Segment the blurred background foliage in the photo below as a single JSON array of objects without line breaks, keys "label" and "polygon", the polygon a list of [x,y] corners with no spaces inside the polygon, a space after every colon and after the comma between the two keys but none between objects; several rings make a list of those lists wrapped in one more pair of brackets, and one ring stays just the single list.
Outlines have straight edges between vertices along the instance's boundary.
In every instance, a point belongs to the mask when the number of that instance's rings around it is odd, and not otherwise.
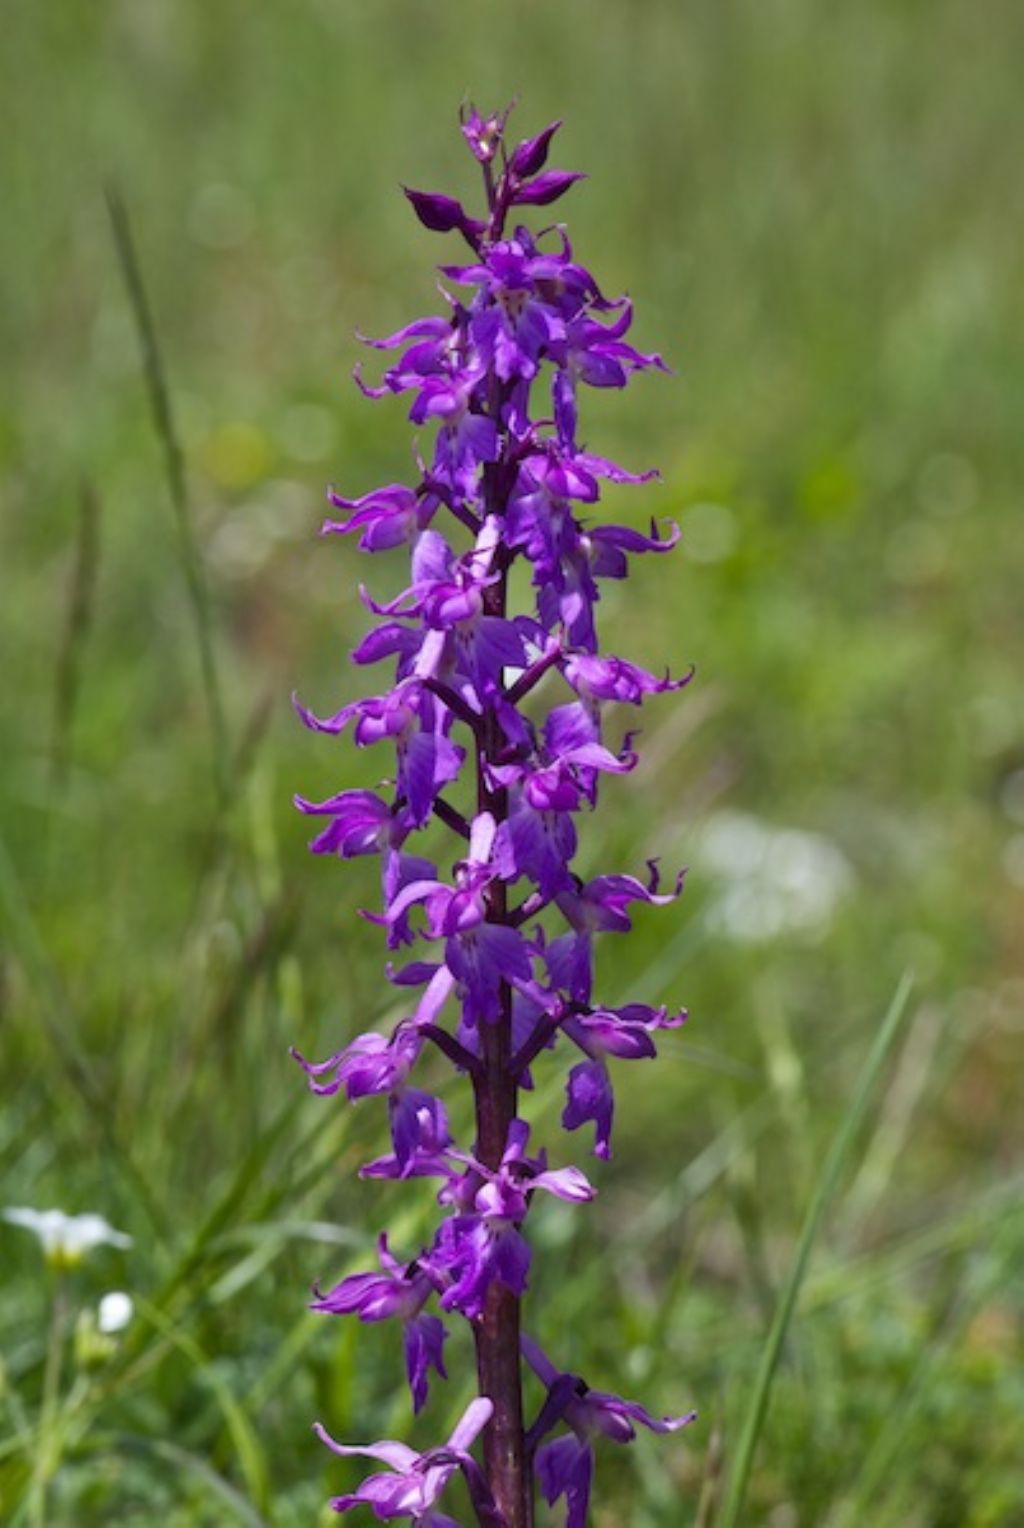
[{"label": "blurred background foliage", "polygon": [[[1024,979],[1024,621],[1020,84],[1023,13],[1007,0],[869,0],[839,8],[808,0],[521,0],[514,6],[419,0],[126,0],[3,4],[0,277],[2,905],[2,1201],[101,1212],[135,1238],[131,1252],[98,1249],[64,1290],[73,1314],[116,1285],[136,1296],[136,1318],[104,1357],[64,1353],[44,1517],[32,1503],[51,1299],[30,1237],[0,1226],[0,1516],[5,1522],[202,1524],[319,1522],[325,1496],[358,1476],[325,1460],[307,1425],[317,1415],[344,1438],[439,1437],[468,1392],[467,1362],[410,1433],[394,1332],[306,1314],[307,1287],[365,1264],[383,1222],[410,1248],[422,1222],[422,1190],[358,1185],[353,1166],[379,1145],[381,1113],[308,1098],[287,1046],[319,1056],[394,1010],[376,935],[354,914],[374,897],[374,867],[309,860],[291,799],[376,779],[382,761],[296,727],[288,693],[331,708],[355,692],[344,656],[365,625],[356,584],[399,588],[401,567],[316,538],[328,479],[351,495],[410,473],[402,405],[370,407],[348,382],[358,330],[379,335],[437,303],[431,266],[452,254],[411,219],[398,184],[476,193],[454,117],[465,94],[491,108],[519,93],[521,133],[565,117],[557,163],[590,173],[565,206],[578,252],[607,288],[636,298],[638,344],[665,352],[676,374],[585,400],[590,441],[631,466],[661,465],[657,488],[608,494],[613,517],[677,516],[684,536],[674,560],[648,559],[602,605],[606,644],[643,663],[698,666],[694,687],[644,713],[645,763],[585,826],[582,865],[636,871],[650,854],[691,865],[685,897],[603,951],[602,993],[687,1003],[693,1018],[656,1068],[622,1068],[617,1150],[592,1213],[539,1212],[528,1323],[593,1384],[702,1417],[686,1434],[600,1457],[595,1524],[713,1524],[754,1372],[819,1167],[901,971],[917,974],[912,1006],[815,1249],[772,1395],[743,1520],[773,1525],[998,1525],[1024,1522],[1020,1060]],[[188,510],[204,572],[226,735],[219,795],[186,569],[103,190],[114,185],[128,209],[187,463]],[[558,1083],[542,1069],[532,1117],[556,1119]]]}]

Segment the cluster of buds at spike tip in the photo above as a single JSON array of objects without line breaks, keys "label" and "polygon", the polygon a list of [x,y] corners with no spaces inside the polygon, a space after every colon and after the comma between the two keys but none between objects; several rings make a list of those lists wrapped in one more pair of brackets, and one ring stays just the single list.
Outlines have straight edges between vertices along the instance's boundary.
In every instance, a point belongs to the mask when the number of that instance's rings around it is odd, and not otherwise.
[{"label": "cluster of buds at spike tip", "polygon": [[[349,789],[319,803],[298,798],[299,810],[325,820],[311,849],[344,858],[376,853],[381,861],[382,905],[368,913],[395,954],[386,971],[406,1014],[389,1033],[362,1033],[326,1061],[299,1060],[315,1093],[386,1097],[392,1149],[361,1169],[366,1179],[434,1178],[442,1214],[431,1240],[400,1255],[381,1235],[378,1267],[316,1294],[314,1310],[400,1323],[414,1411],[427,1404],[431,1375],[445,1377],[446,1319],[464,1317],[475,1338],[478,1395],[446,1444],[420,1455],[393,1441],[346,1449],[318,1431],[335,1452],[381,1458],[391,1469],[333,1503],[436,1528],[453,1521],[433,1508],[447,1480],[461,1472],[477,1522],[523,1528],[531,1522],[535,1484],[551,1502],[564,1499],[569,1528],[586,1522],[596,1440],[631,1441],[635,1423],[666,1432],[691,1416],[660,1419],[561,1370],[519,1327],[532,1256],[524,1228],[536,1192],[583,1204],[595,1191],[579,1167],[551,1168],[520,1115],[520,1096],[541,1053],[568,1056],[564,1129],[592,1127],[595,1156],[610,1156],[614,1102],[610,1063],[654,1058],[658,1031],[682,1024],[686,1013],[636,1002],[615,1008],[600,1000],[595,970],[595,936],[629,931],[634,905],[672,902],[682,879],[660,890],[657,868],[583,878],[573,870],[580,815],[595,806],[601,776],[635,769],[632,733],[616,734],[615,709],[682,687],[690,676],[659,675],[598,650],[595,614],[603,579],[624,579],[632,555],[670,551],[679,530],[651,523],[649,534],[596,520],[602,484],[637,484],[651,479],[586,450],[578,438],[577,400],[582,386],[622,388],[636,372],[666,367],[627,340],[633,313],[628,298],[606,298],[559,225],[533,232],[513,221],[519,210],[555,203],[581,176],[546,165],[558,123],[508,149],[505,112],[488,117],[464,111],[461,132],[484,174],[485,216],[475,218],[452,196],[405,191],[426,228],[463,237],[473,258],[441,266],[445,313],[418,319],[369,346],[393,354],[379,382],[355,379],[371,399],[408,393],[413,424],[436,428],[429,465],[417,453],[415,479],[346,498],[333,491],[325,534],[355,534],[367,553],[409,549],[409,585],[385,604],[362,592],[375,623],[352,654],[358,666],[392,660],[395,682],[381,694],[350,701],[326,718],[297,707],[311,729],[391,746],[393,764],[382,790]],[[473,1087],[476,1133],[470,1150],[455,1144],[444,1102],[422,1086],[422,1055],[433,1048]],[[546,1392],[534,1421],[524,1418],[520,1371],[525,1360]],[[509,608],[509,573],[518,561],[528,570],[530,610]],[[420,853],[440,836],[456,840],[456,852]],[[482,1431],[483,1465],[468,1451]]]}]

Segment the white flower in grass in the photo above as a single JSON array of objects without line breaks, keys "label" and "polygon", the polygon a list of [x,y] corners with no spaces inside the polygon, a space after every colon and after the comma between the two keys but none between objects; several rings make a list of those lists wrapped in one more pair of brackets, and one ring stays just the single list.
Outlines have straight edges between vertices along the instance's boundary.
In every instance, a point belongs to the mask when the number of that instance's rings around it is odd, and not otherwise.
[{"label": "white flower in grass", "polygon": [[134,1301],[125,1291],[109,1291],[101,1297],[97,1308],[85,1307],[79,1311],[74,1330],[74,1351],[76,1362],[81,1369],[87,1370],[101,1367],[110,1361],[118,1351],[118,1340],[134,1316]]},{"label": "white flower in grass", "polygon": [[819,834],[793,828],[778,828],[746,813],[726,810],[710,818],[696,848],[704,865],[721,883],[707,913],[711,928],[736,941],[756,943],[799,932],[824,933],[843,898],[851,891],[854,879],[851,866],[837,845]]},{"label": "white flower in grass", "polygon": [[99,1331],[106,1335],[114,1335],[124,1330],[131,1322],[134,1312],[134,1303],[130,1295],[123,1291],[110,1291],[103,1296],[99,1302],[97,1322]]},{"label": "white flower in grass", "polygon": [[25,1207],[9,1207],[2,1210],[2,1219],[35,1233],[40,1242],[47,1262],[58,1268],[74,1267],[97,1246],[110,1245],[120,1248],[132,1246],[132,1238],[114,1228],[102,1216],[95,1214],[70,1216],[59,1210],[40,1211]]}]

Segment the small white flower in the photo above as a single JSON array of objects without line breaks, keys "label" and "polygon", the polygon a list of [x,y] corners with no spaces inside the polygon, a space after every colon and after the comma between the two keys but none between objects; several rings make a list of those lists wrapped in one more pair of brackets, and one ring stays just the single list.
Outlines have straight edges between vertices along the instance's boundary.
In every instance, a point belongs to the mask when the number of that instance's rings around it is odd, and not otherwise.
[{"label": "small white flower", "polygon": [[99,1302],[97,1323],[100,1332],[106,1335],[113,1335],[125,1329],[132,1319],[134,1312],[134,1303],[130,1295],[123,1291],[110,1291],[103,1296]]},{"label": "small white flower", "polygon": [[70,1216],[59,1210],[40,1211],[25,1207],[9,1207],[2,1211],[2,1219],[31,1231],[38,1237],[47,1261],[58,1268],[76,1266],[95,1247],[106,1244],[121,1248],[131,1247],[132,1239],[109,1224],[104,1217],[94,1214]]}]

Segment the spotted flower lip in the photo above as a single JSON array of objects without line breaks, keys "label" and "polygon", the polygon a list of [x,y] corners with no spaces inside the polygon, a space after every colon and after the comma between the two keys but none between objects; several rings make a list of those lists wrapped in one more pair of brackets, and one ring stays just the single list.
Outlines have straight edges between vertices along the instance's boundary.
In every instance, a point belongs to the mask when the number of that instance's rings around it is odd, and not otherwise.
[{"label": "spotted flower lip", "polygon": [[[564,1501],[569,1528],[584,1528],[597,1441],[630,1442],[638,1426],[667,1433],[690,1418],[658,1418],[559,1369],[528,1339],[522,1349],[547,1391],[537,1422],[524,1433],[519,1402],[518,1306],[531,1276],[530,1220],[539,1193],[582,1206],[597,1190],[577,1165],[550,1165],[545,1150],[534,1147],[518,1100],[541,1073],[564,1062],[563,1129],[602,1163],[611,1156],[617,1068],[656,1057],[659,1033],[685,1021],[681,1007],[599,1001],[597,951],[605,935],[628,933],[639,907],[668,907],[682,892],[682,872],[663,891],[656,862],[582,875],[575,865],[610,775],[628,778],[643,766],[635,731],[624,730],[619,706],[646,707],[684,689],[693,672],[651,669],[603,650],[597,623],[606,581],[627,579],[634,557],[671,552],[680,538],[675,523],[609,524],[601,505],[609,487],[640,487],[658,474],[621,465],[581,443],[580,414],[588,388],[623,389],[644,374],[668,371],[662,356],[637,340],[631,299],[605,293],[560,224],[534,229],[535,211],[560,203],[584,176],[550,162],[560,120],[514,142],[505,139],[509,109],[491,113],[464,106],[460,133],[483,177],[484,209],[442,191],[402,188],[419,224],[446,241],[440,272],[441,311],[418,316],[379,337],[358,336],[374,356],[355,384],[374,403],[397,399],[416,431],[411,481],[331,490],[324,537],[352,537],[377,567],[389,552],[409,559],[385,590],[357,585],[368,623],[350,655],[355,675],[372,669],[378,693],[341,695],[323,715],[296,700],[300,720],[322,738],[385,754],[384,779],[294,803],[316,826],[311,851],[343,860],[379,856],[380,900],[360,913],[400,955],[385,970],[398,1021],[355,1020],[322,1061],[293,1052],[314,1095],[352,1102],[376,1098],[386,1109],[391,1145],[357,1170],[378,1188],[417,1181],[436,1197],[436,1221],[407,1263],[380,1236],[377,1266],[313,1292],[318,1314],[398,1323],[414,1412],[445,1377],[449,1324],[463,1318],[473,1329],[479,1393],[446,1443],[421,1453],[393,1441],[350,1448],[317,1431],[337,1455],[361,1454],[388,1466],[331,1504],[339,1512],[365,1504],[379,1520],[405,1519],[422,1528],[454,1528],[436,1503],[450,1478],[463,1474],[477,1523],[504,1528],[523,1519],[515,1500],[530,1469],[549,1503]],[[475,1137],[464,1143],[439,1063],[473,1091]],[[482,1431],[487,1477],[469,1450]]]}]

